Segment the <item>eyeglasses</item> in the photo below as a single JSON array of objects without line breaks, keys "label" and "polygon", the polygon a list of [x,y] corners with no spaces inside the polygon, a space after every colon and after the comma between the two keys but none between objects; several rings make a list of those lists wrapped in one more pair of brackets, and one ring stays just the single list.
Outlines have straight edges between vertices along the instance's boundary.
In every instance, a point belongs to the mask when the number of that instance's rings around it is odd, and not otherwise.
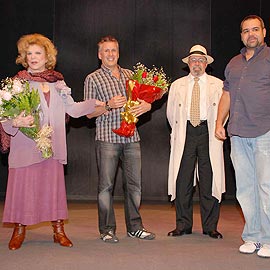
[{"label": "eyeglasses", "polygon": [[204,63],[208,61],[204,58],[189,58],[189,62],[192,63],[197,63],[195,62]]}]

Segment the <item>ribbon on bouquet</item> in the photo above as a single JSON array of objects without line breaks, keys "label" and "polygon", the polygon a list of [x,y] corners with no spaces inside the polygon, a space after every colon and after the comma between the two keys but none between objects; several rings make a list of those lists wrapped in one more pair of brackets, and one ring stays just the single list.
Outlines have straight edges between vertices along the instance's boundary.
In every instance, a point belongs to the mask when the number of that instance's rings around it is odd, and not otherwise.
[{"label": "ribbon on bouquet", "polygon": [[128,100],[124,106],[124,110],[121,114],[121,123],[119,129],[113,129],[113,132],[120,136],[130,137],[134,135],[136,124],[139,119],[129,110],[135,105],[141,104],[137,99],[141,99],[149,103],[151,103],[158,99],[160,99],[165,92],[160,88],[155,86],[140,84],[135,80],[127,80],[126,84],[126,88]]}]

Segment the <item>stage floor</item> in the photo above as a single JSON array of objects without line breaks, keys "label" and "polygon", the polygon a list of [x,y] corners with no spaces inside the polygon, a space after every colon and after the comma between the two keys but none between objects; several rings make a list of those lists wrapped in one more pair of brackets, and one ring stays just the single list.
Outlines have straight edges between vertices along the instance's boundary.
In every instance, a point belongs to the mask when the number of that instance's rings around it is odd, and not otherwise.
[{"label": "stage floor", "polygon": [[[175,211],[169,202],[156,203],[152,202],[143,202],[141,208],[144,226],[148,229],[156,233],[156,239],[151,241],[134,239],[127,237],[125,228],[123,202],[115,202],[115,209],[117,224],[117,232],[120,242],[116,244],[108,244],[99,239],[97,224],[97,207],[95,202],[69,202],[69,220],[65,226],[66,232],[75,246],[71,248],[66,248],[52,242],[52,229],[49,222],[27,227],[26,239],[21,249],[14,251],[8,250],[8,243],[12,233],[12,227],[8,225],[0,225],[0,258],[1,270],[41,270],[45,269],[58,270],[107,270],[165,270],[169,269],[190,270],[270,270],[270,259],[259,258],[256,253],[249,255],[239,253],[238,248],[242,244],[241,235],[244,223],[240,207],[234,202],[222,202],[221,211],[218,229],[223,235],[224,239],[216,240],[202,234],[198,202],[194,206],[194,225],[192,234],[179,237],[168,237],[166,233],[175,228]],[[3,202],[0,202],[0,216],[2,220]]]}]

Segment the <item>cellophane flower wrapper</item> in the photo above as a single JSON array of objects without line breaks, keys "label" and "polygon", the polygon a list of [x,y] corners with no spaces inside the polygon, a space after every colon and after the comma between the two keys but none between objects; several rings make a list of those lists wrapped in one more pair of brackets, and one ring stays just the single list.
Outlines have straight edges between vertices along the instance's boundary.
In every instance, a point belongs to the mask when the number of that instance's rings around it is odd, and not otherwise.
[{"label": "cellophane flower wrapper", "polygon": [[36,146],[42,154],[42,158],[50,158],[53,154],[51,143],[52,128],[46,125],[42,127],[40,125],[40,99],[39,94],[37,89],[30,89],[29,82],[27,81],[16,78],[15,79],[7,78],[1,81],[0,100],[0,118],[2,122],[7,120],[16,118],[23,110],[26,115],[33,115],[34,119],[33,127],[20,127],[19,129],[23,134],[32,139],[36,142]]},{"label": "cellophane flower wrapper", "polygon": [[121,123],[119,129],[113,129],[113,132],[120,136],[130,137],[134,135],[136,124],[138,121],[137,117],[131,113],[130,109],[135,105],[139,104],[138,99],[146,101],[148,103],[152,103],[157,100],[162,98],[163,94],[167,92],[169,85],[169,81],[166,76],[162,68],[158,69],[155,67],[151,70],[150,70],[142,64],[138,63],[135,67],[134,73],[130,80],[127,80],[126,85],[127,96],[128,100],[124,106],[124,112],[121,113]]}]

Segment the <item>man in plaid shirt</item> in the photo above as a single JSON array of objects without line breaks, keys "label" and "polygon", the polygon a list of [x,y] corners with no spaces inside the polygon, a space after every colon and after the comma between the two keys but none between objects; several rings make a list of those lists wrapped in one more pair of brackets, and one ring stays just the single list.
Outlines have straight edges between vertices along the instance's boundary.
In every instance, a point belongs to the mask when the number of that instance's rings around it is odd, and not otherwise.
[{"label": "man in plaid shirt", "polygon": [[[123,107],[127,100],[126,91],[126,81],[133,72],[127,69],[122,68],[118,65],[119,53],[119,45],[117,40],[111,36],[107,36],[102,38],[98,44],[98,57],[102,63],[101,67],[86,77],[84,87],[84,98],[87,99],[95,98],[104,102],[104,107],[99,108],[92,114],[86,117],[91,118],[96,117],[96,153],[99,177],[98,188],[98,208],[100,237],[104,242],[111,243],[116,243],[120,241],[115,234],[116,230],[116,224],[113,206],[113,192],[115,177],[119,164],[121,164],[123,172],[124,204],[127,233],[129,237],[151,240],[155,238],[155,234],[149,232],[143,227],[142,220],[139,210],[141,199],[141,160],[140,137],[136,128],[133,137],[125,137],[115,134],[112,130],[120,127],[121,119],[120,113],[124,111]],[[140,99],[140,104],[133,107],[131,112],[137,117],[150,110],[152,105]]]}]

